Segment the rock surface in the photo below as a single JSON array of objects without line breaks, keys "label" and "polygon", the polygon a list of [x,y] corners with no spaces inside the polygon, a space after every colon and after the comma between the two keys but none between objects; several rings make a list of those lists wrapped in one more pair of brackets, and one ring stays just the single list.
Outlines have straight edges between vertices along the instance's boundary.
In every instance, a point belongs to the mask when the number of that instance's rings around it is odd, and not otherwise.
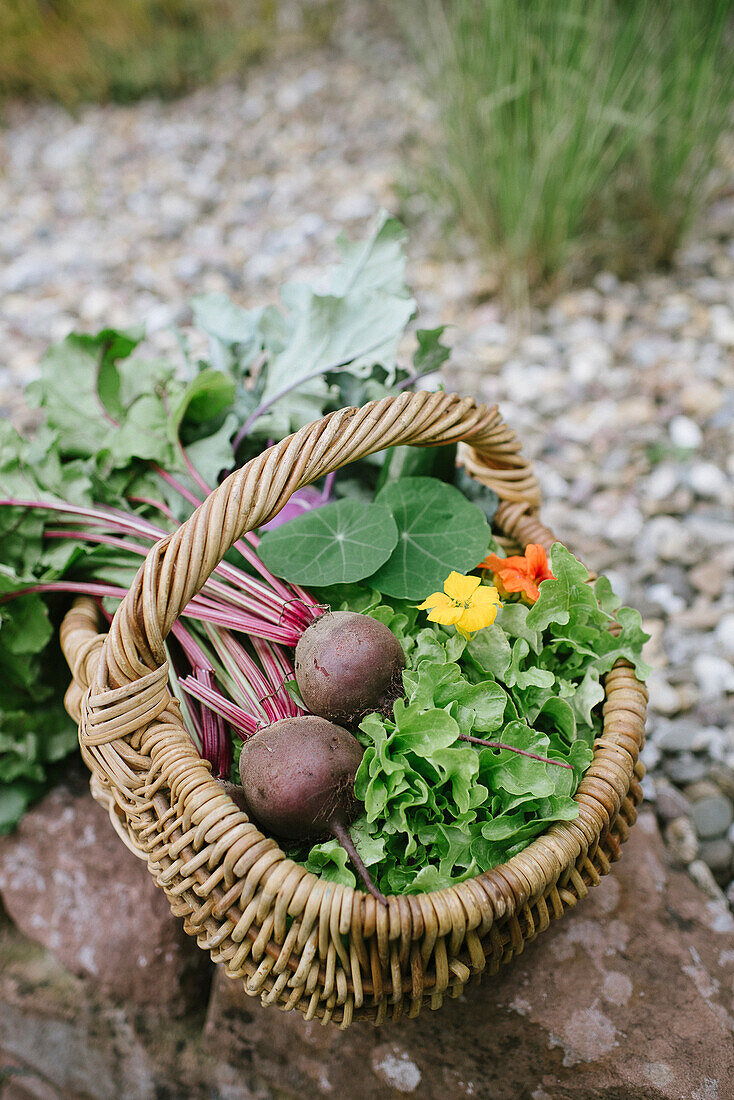
[{"label": "rock surface", "polygon": [[162,892],[155,886],[144,864],[122,845],[105,812],[93,801],[82,778],[57,787],[27,815],[13,835],[0,838],[0,895],[6,911],[25,935],[50,949],[62,964],[76,974],[90,976],[101,990],[118,999],[164,1006],[167,1013],[183,1011],[206,994],[210,965],[191,939],[182,933]]},{"label": "rock surface", "polygon": [[724,1100],[734,1094],[734,1066],[731,1055],[734,1032],[734,921],[723,900],[707,900],[685,874],[665,869],[665,851],[652,813],[643,813],[614,871],[574,912],[566,915],[499,976],[488,978],[436,1012],[378,1030],[357,1025],[345,1033],[260,1006],[218,969],[208,1005],[175,1020],[151,1007],[111,1005],[90,982],[69,974],[48,952],[23,938],[11,925],[0,926],[0,1065],[13,1069],[0,1100],[202,1100],[284,1100],[345,1095],[356,1100],[389,1100],[411,1095],[427,1100],[469,1097],[514,1100]]},{"label": "rock surface", "polygon": [[183,1100],[273,1100],[274,1092],[253,1082],[254,1074],[246,1067],[219,1066],[200,1052],[199,1038],[204,1016],[194,1011],[182,1019],[169,1016],[166,1008],[115,1005],[101,995],[91,981],[72,976],[46,949],[21,937],[16,928],[7,924],[0,931],[0,1100]]},{"label": "rock surface", "polygon": [[724,905],[706,901],[684,875],[665,870],[663,846],[652,814],[643,814],[615,872],[572,913],[546,933],[500,976],[483,982],[439,1011],[377,1031],[360,1027],[344,1033],[286,1014],[272,1028],[258,1006],[220,972],[216,978],[205,1031],[205,1050],[220,1059],[255,1063],[295,1095],[345,1095],[368,1098],[414,1094],[426,1100],[443,1100],[447,1097],[490,1097],[494,1100],[550,1100],[634,1097],[638,1100],[697,1100],[734,1095],[734,1066],[730,1057],[734,1035],[734,921]]}]

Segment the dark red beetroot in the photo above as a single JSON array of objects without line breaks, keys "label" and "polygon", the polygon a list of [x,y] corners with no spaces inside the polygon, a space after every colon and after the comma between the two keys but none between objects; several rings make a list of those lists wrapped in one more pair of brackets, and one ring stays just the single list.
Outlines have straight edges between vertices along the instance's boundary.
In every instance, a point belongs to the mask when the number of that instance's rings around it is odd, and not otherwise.
[{"label": "dark red beetroot", "polygon": [[385,905],[385,897],[377,890],[354,845],[348,827],[360,813],[361,806],[354,794],[354,781],[363,753],[362,747],[348,731],[319,717],[310,715],[280,720],[254,734],[243,743],[239,764],[246,812],[266,830],[281,838],[293,840],[315,839],[331,832],[345,849],[368,890]]},{"label": "dark red beetroot", "polygon": [[308,710],[331,721],[347,725],[355,725],[367,714],[377,710],[391,716],[393,703],[403,694],[402,673],[405,667],[405,659],[399,641],[386,625],[368,616],[344,610],[325,614],[305,630],[297,645],[295,653],[295,671],[299,690]]}]

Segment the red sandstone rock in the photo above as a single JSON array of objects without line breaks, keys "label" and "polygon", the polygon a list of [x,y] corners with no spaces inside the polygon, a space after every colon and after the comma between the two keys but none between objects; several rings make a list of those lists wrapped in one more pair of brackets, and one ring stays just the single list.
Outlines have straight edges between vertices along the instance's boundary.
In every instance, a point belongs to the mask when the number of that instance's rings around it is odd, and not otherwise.
[{"label": "red sandstone rock", "polygon": [[[175,1020],[162,999],[172,978],[155,962],[154,1003],[144,1006],[110,1006],[93,983],[70,975],[45,951],[0,922],[0,1066],[11,1059],[31,1075],[15,1082],[7,1100],[37,1100],[33,1090],[56,1089],[62,1098],[165,1100],[281,1100],[341,1096],[356,1100],[393,1100],[412,1095],[425,1100],[727,1100],[734,1095],[734,920],[722,904],[706,899],[684,873],[668,870],[654,817],[644,813],[613,872],[577,909],[558,922],[498,977],[489,978],[437,1012],[377,1030],[361,1024],[344,1033],[260,1006],[218,970],[206,1018],[196,1009]],[[8,876],[8,854],[25,850],[25,876],[38,872],[48,895],[41,908],[33,886],[3,888],[19,915],[39,913],[59,928],[49,898],[56,895],[51,850],[66,881],[80,865],[94,890],[80,889],[78,899],[106,897],[103,906],[72,914],[74,921],[106,923],[117,951],[118,972],[134,968],[146,926],[161,939],[167,913],[151,896],[144,867],[121,848],[103,815],[69,792],[48,798],[40,821],[59,819],[40,865],[39,809],[29,817],[17,837],[0,845],[0,874]],[[102,844],[104,855],[78,854],[76,863],[58,849],[89,822],[88,848]],[[109,880],[126,881],[129,898],[120,900]]]},{"label": "red sandstone rock", "polygon": [[613,873],[578,908],[549,930],[500,976],[489,978],[434,1013],[377,1030],[357,1025],[345,1033],[259,1006],[220,972],[216,978],[204,1037],[207,1053],[230,1063],[250,1058],[270,1080],[297,1096],[347,1095],[356,1100],[414,1095],[422,1100],[474,1097],[492,1100],[721,1100],[734,1096],[734,920],[729,912],[701,895],[685,874],[666,871],[663,846],[653,816],[643,814]]},{"label": "red sandstone rock", "polygon": [[155,885],[144,864],[125,848],[112,828],[106,813],[93,801],[85,784],[73,782],[55,789],[25,817],[14,834],[0,838],[0,896],[10,917],[27,936],[48,948],[71,972],[91,977],[103,992],[117,999],[165,1006],[167,1012],[185,1010],[190,1003],[199,1003],[202,978],[206,989],[210,963],[172,916],[165,896]]}]

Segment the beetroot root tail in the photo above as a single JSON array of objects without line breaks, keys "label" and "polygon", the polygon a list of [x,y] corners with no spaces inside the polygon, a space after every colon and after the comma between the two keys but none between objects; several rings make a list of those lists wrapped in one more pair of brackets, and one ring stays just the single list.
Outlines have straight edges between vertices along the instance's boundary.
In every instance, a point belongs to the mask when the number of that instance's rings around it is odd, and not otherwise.
[{"label": "beetroot root tail", "polygon": [[369,893],[381,904],[387,906],[387,900],[375,885],[355,846],[348,828],[341,821],[332,821],[331,826],[332,831],[339,843],[347,853],[352,863]]}]

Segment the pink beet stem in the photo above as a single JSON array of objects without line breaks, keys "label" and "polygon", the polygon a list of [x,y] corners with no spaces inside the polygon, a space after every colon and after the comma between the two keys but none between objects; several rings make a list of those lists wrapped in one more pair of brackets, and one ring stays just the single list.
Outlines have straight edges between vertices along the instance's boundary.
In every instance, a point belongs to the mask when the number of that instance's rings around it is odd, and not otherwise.
[{"label": "pink beet stem", "polygon": [[256,732],[258,728],[257,721],[215,689],[200,682],[191,675],[180,679],[180,685],[186,692],[199,700],[226,719],[241,735],[250,736]]},{"label": "pink beet stem", "polygon": [[[114,508],[104,510],[97,508],[88,508],[60,502],[34,501],[8,498],[0,501],[0,505],[52,511],[75,517],[81,522],[94,527],[103,525],[116,531],[149,539],[153,542],[169,537],[170,533],[137,516],[131,515]],[[264,584],[229,563],[221,562],[215,569],[216,573],[225,578],[238,590],[246,593],[269,609],[275,623],[281,618],[298,626],[299,634],[302,630],[303,611],[278,598],[272,587]],[[303,601],[312,605],[312,599],[306,595]],[[292,598],[292,593],[286,589],[287,596]],[[253,564],[259,560],[255,554]],[[85,536],[80,532],[80,539]]]},{"label": "pink beet stem", "polygon": [[276,700],[278,704],[284,711],[282,717],[293,717],[301,713],[283,685],[284,680],[283,671],[274,653],[274,648],[269,642],[253,637],[252,644],[272,687],[270,698]]},{"label": "pink beet stem", "polygon": [[[238,550],[245,560],[265,579],[275,592],[284,598],[288,598],[291,594],[287,586],[273,575],[262,562],[257,555],[242,539],[234,543],[234,548]],[[196,508],[200,507],[203,501],[188,489],[172,475],[156,464],[154,469],[171,487]],[[211,490],[195,471],[182,446],[181,448],[184,459],[192,477],[207,495]]]}]

